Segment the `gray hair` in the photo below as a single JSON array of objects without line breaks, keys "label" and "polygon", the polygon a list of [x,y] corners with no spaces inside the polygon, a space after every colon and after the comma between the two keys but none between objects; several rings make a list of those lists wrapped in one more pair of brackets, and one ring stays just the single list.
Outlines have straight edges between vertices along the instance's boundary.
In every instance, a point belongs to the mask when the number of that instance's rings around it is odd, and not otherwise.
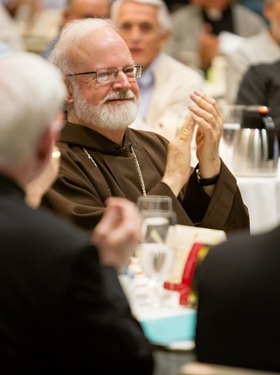
[{"label": "gray hair", "polygon": [[86,37],[91,36],[89,37],[94,38],[94,34],[100,31],[100,30],[111,29],[115,31],[115,28],[111,20],[107,19],[95,18],[88,18],[84,19],[74,20],[67,23],[62,30],[60,37],[52,52],[49,57],[49,60],[61,70],[63,74],[68,74],[70,69],[69,52],[74,48],[78,48]]},{"label": "gray hair", "polygon": [[164,1],[160,0],[117,0],[112,3],[110,11],[110,15],[115,24],[117,24],[117,17],[119,13],[120,6],[124,3],[129,2],[134,2],[142,4],[147,4],[155,7],[158,8],[158,19],[160,26],[163,31],[170,30],[172,30],[172,23],[169,11]]},{"label": "gray hair", "polygon": [[0,97],[1,109],[0,132],[0,165],[7,167],[15,167],[20,166],[32,160],[41,136],[51,125],[65,98],[66,90],[61,74],[58,69],[41,57],[32,53],[26,52],[19,52],[11,54],[7,57],[0,59]]}]

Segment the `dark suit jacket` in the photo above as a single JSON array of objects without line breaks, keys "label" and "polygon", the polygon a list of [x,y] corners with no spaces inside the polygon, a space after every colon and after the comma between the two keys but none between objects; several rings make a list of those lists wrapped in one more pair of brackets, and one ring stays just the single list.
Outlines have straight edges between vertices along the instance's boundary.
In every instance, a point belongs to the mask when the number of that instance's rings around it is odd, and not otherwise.
[{"label": "dark suit jacket", "polygon": [[251,66],[244,75],[239,87],[236,102],[237,104],[252,105],[264,105],[270,107],[270,113],[275,123],[279,144],[280,146],[280,108],[279,104],[280,100],[280,60],[273,63],[266,63],[254,65]]},{"label": "dark suit jacket", "polygon": [[226,242],[211,250],[200,267],[198,274],[198,280],[199,300],[196,341],[197,354],[199,361],[280,372],[280,360],[279,349],[280,327],[280,226],[268,233],[251,236],[239,236]]},{"label": "dark suit jacket", "polygon": [[88,245],[88,238],[72,227],[46,212],[29,208],[24,202],[24,192],[13,182],[0,176],[0,364],[0,374],[76,374],[152,374],[152,356],[150,347],[137,322],[133,319],[125,297],[120,286],[115,270],[109,267],[104,267],[105,279],[98,258],[98,254],[95,247]]}]

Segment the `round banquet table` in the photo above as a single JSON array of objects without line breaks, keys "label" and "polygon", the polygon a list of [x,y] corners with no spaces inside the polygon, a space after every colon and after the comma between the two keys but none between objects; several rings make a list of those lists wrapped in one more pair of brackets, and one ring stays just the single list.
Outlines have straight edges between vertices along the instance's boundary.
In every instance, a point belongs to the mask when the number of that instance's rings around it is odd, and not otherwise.
[{"label": "round banquet table", "polygon": [[270,177],[237,177],[237,181],[243,198],[244,204],[248,207],[250,218],[250,225],[252,234],[264,232],[273,228],[280,223],[280,161],[279,159],[277,175]]}]

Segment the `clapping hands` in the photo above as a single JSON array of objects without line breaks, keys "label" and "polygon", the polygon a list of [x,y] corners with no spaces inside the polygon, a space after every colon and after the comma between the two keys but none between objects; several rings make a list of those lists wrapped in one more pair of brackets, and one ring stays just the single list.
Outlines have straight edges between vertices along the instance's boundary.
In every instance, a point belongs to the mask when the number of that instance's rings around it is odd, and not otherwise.
[{"label": "clapping hands", "polygon": [[[200,92],[196,91],[190,96],[194,104],[188,106],[190,112],[186,119],[184,124],[178,132],[174,139],[170,142],[168,152],[166,168],[162,181],[168,185],[176,197],[184,185],[188,182],[191,172],[191,143],[194,131],[195,123],[198,126],[196,134],[196,153],[199,164],[200,173],[203,178],[210,178],[220,173],[221,161],[219,155],[219,146],[224,122],[222,113],[216,101],[212,98]],[[206,190],[211,194],[210,190],[207,186]]]}]

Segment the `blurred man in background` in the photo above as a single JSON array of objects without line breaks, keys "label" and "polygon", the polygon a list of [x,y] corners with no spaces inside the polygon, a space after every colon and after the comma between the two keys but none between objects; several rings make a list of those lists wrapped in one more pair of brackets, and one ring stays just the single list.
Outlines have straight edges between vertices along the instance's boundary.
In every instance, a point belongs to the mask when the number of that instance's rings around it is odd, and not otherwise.
[{"label": "blurred man in background", "polygon": [[93,17],[97,17],[104,18],[109,17],[109,0],[67,0],[65,7],[62,10],[62,16],[61,20],[60,29],[57,35],[51,42],[46,51],[41,55],[47,59],[59,38],[61,28],[68,22],[75,19],[88,18]]},{"label": "blurred man in background", "polygon": [[203,78],[198,72],[180,63],[162,52],[172,32],[172,28],[170,16],[165,4],[162,0],[117,0],[112,4],[111,11],[111,17],[117,27],[120,34],[127,44],[135,62],[143,66],[143,70],[142,77],[138,78],[138,83],[140,90],[141,100],[137,119],[132,126],[139,129],[153,130],[169,139],[173,138],[179,127],[183,124],[187,110],[187,106],[190,102],[190,93],[196,90],[201,90],[203,86]]},{"label": "blurred man in background", "polygon": [[6,7],[0,1],[0,41],[2,45],[1,49],[2,53],[6,53],[10,51],[20,51],[24,50],[24,42],[19,28],[12,16],[8,12]]},{"label": "blurred man in background", "polygon": [[256,34],[265,28],[265,22],[259,15],[245,7],[236,3],[236,0],[191,0],[189,6],[188,4],[172,14],[173,34],[166,48],[167,53],[176,58],[188,64],[190,62],[203,70],[206,74],[216,56],[224,53],[224,45],[221,38],[222,32],[229,32],[232,40],[235,35],[242,37],[248,37]]},{"label": "blurred man in background", "polygon": [[236,104],[249,105],[266,106],[270,108],[270,114],[274,121],[277,133],[279,145],[280,145],[280,105],[279,107],[280,99],[280,59],[273,63],[267,63],[252,65],[250,67],[244,75],[242,79],[237,93]]},{"label": "blurred man in background", "polygon": [[250,66],[263,63],[274,63],[280,59],[280,2],[277,0],[264,0],[264,15],[270,24],[263,30],[258,32],[255,36],[245,39],[235,51],[226,55],[226,75],[227,79],[226,96],[228,103],[235,103],[239,85],[244,75]]}]

